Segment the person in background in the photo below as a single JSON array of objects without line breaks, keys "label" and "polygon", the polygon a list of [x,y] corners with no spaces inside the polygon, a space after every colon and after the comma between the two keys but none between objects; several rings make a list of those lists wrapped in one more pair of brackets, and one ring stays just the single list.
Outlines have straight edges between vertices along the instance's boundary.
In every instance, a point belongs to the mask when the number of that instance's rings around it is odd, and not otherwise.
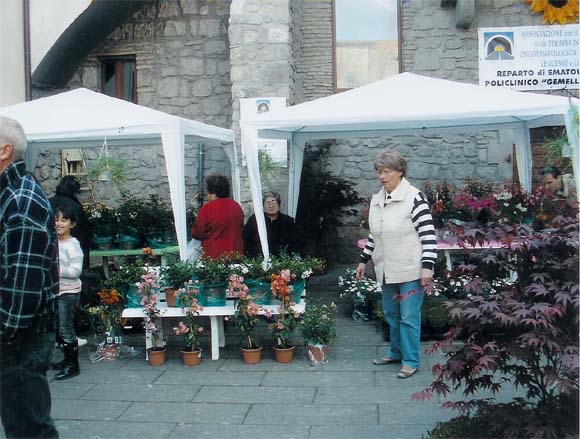
[{"label": "person in background", "polygon": [[577,191],[573,176],[569,174],[562,174],[558,167],[554,166],[548,166],[542,170],[542,183],[544,194],[549,197],[565,200],[568,206],[578,211],[578,205]]},{"label": "person in background", "polygon": [[59,335],[65,359],[51,367],[59,371],[55,376],[55,380],[64,380],[79,375],[80,371],[78,359],[78,341],[75,333],[74,318],[79,302],[82,284],[80,279],[83,263],[83,253],[79,241],[71,235],[76,225],[76,219],[74,211],[68,206],[57,207],[55,214],[59,246],[59,294],[57,298],[58,309]]},{"label": "person in background", "polygon": [[[54,210],[62,206],[72,210],[74,214],[76,224],[72,231],[72,236],[76,238],[80,243],[83,253],[83,270],[88,270],[90,267],[90,235],[89,224],[82,205],[78,198],[81,186],[76,177],[71,175],[63,176],[58,184],[55,191],[55,195],[49,200]],[[78,348],[87,345],[87,340],[83,338],[77,337]]]},{"label": "person in background", "polygon": [[[296,243],[295,223],[293,218],[280,212],[281,203],[281,199],[279,194],[275,192],[266,192],[263,196],[263,203],[269,250],[271,255],[280,255],[281,252],[285,251],[289,254],[297,252]],[[252,257],[261,256],[262,250],[257,227],[256,216],[252,213],[245,226],[243,231],[245,255]]]},{"label": "person in background", "polygon": [[27,143],[23,128],[17,121],[0,116],[0,250],[0,397],[0,414],[6,437],[33,438],[57,438],[58,434],[51,416],[51,396],[46,374],[51,364],[55,340],[56,316],[56,301],[59,285],[57,236],[53,211],[44,193],[33,177],[26,170],[24,160]]},{"label": "person in background", "polygon": [[206,188],[208,195],[208,202],[202,206],[191,230],[192,237],[201,241],[204,257],[216,258],[222,255],[234,252],[243,255],[243,243],[242,232],[244,221],[244,214],[239,204],[235,201],[229,198],[230,192],[230,183],[224,175],[214,174],[206,177]]},{"label": "person in background", "polygon": [[357,278],[362,279],[365,275],[366,264],[372,258],[374,264],[377,281],[382,285],[382,304],[385,317],[390,329],[390,344],[385,356],[374,361],[376,365],[403,363],[397,377],[401,379],[409,378],[417,372],[420,364],[420,351],[421,309],[425,287],[431,283],[436,259],[437,242],[433,220],[425,196],[406,179],[407,161],[398,151],[388,148],[374,159],[374,167],[383,186],[379,193],[375,194],[370,202],[369,217],[370,232],[367,245],[361,255],[361,260],[356,269]]},{"label": "person in background", "polygon": [[63,176],[58,184],[55,191],[55,195],[49,199],[54,211],[58,206],[66,206],[73,210],[76,220],[76,225],[72,230],[72,236],[76,238],[80,243],[83,253],[83,270],[90,269],[90,235],[89,224],[82,205],[78,198],[81,186],[76,177],[71,175]]}]

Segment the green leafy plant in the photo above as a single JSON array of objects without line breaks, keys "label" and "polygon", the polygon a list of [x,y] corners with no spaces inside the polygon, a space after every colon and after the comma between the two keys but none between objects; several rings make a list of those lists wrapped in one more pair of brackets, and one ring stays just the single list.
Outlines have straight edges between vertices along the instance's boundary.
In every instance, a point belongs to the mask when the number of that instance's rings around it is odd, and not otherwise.
[{"label": "green leafy plant", "polygon": [[232,270],[230,266],[233,264],[239,263],[244,260],[241,255],[233,253],[214,258],[202,257],[201,256],[193,266],[193,277],[208,284],[227,283]]},{"label": "green leafy plant", "polygon": [[87,218],[91,232],[96,235],[112,235],[116,232],[119,219],[116,209],[110,207],[102,203],[96,203],[86,206]]},{"label": "green leafy plant", "polygon": [[309,301],[306,306],[304,313],[302,315],[299,323],[302,336],[305,342],[309,344],[329,344],[336,336],[336,331],[335,327],[336,319],[336,304],[332,303],[330,305],[317,303]]},{"label": "green leafy plant", "polygon": [[372,310],[372,304],[378,302],[381,292],[381,286],[375,281],[369,278],[357,279],[355,270],[347,269],[342,276],[339,276],[338,281],[339,290],[341,290],[340,297],[349,299],[353,306],[353,311],[352,316],[354,321],[365,321],[369,319],[369,314]]},{"label": "green leafy plant", "polygon": [[124,159],[107,157],[108,158],[99,160],[87,168],[87,179],[91,181],[108,180],[112,180],[120,188],[127,179],[126,170],[127,165]]},{"label": "green leafy plant", "polygon": [[273,159],[268,151],[263,149],[258,149],[258,159],[260,174],[261,179],[264,186],[267,187],[271,186],[273,177],[275,177],[279,169],[279,167]]},{"label": "green leafy plant", "polygon": [[157,196],[150,196],[148,199],[139,203],[140,209],[137,214],[139,219],[138,228],[144,234],[149,234],[158,232],[171,231],[174,229],[174,218],[172,208],[164,201]]},{"label": "green leafy plant", "polygon": [[166,287],[174,289],[182,288],[187,282],[191,280],[194,272],[193,266],[190,262],[186,261],[175,260],[167,265],[161,267],[161,279]]},{"label": "green leafy plant", "polygon": [[353,182],[335,175],[325,169],[323,159],[327,154],[332,142],[315,144],[306,144],[304,166],[302,174],[299,199],[296,217],[297,227],[300,231],[300,248],[304,249],[304,254],[324,257],[328,259],[333,256],[337,239],[335,235],[343,217],[358,215],[358,210],[353,207],[361,202]]}]

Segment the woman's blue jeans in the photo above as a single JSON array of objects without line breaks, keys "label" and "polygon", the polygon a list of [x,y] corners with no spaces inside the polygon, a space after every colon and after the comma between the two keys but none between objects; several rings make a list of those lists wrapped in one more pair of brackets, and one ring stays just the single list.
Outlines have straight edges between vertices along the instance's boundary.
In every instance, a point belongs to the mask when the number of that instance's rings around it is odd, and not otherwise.
[{"label": "woman's blue jeans", "polygon": [[67,343],[73,343],[76,339],[76,335],[74,327],[74,321],[75,315],[79,302],[79,298],[80,294],[65,294],[57,296],[59,329],[59,335],[62,340]]},{"label": "woman's blue jeans", "polygon": [[395,284],[382,284],[382,303],[385,319],[390,328],[390,344],[387,350],[386,357],[401,360],[403,365],[413,368],[418,368],[420,364],[420,345],[421,311],[424,293],[420,280]]}]

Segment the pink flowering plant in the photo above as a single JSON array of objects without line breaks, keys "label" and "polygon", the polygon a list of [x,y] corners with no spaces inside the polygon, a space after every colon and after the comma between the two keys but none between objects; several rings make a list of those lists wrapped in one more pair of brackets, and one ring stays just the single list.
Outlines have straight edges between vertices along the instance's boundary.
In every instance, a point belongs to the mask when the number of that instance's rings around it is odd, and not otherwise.
[{"label": "pink flowering plant", "polygon": [[161,326],[160,311],[157,305],[158,299],[159,277],[155,271],[151,270],[141,276],[141,281],[136,283],[138,293],[141,297],[141,304],[145,313],[144,326],[146,333],[150,335],[152,340],[152,350],[163,350],[164,346],[159,346],[160,342],[160,334]]},{"label": "pink flowering plant", "polygon": [[204,329],[198,322],[196,318],[203,309],[202,305],[199,305],[197,297],[199,290],[192,281],[186,287],[179,290],[179,299],[186,316],[185,322],[180,320],[179,325],[173,328],[174,334],[178,336],[184,336],[184,344],[183,351],[192,352],[201,350],[201,343],[200,338],[203,333]]},{"label": "pink flowering plant", "polygon": [[296,327],[299,314],[295,313],[292,307],[293,302],[291,293],[292,289],[290,283],[296,276],[291,273],[287,268],[278,274],[271,274],[271,292],[279,299],[280,303],[279,313],[275,321],[268,326],[272,330],[275,347],[284,349],[293,347],[290,338]]},{"label": "pink flowering plant", "polygon": [[258,316],[261,308],[253,302],[253,298],[249,293],[249,289],[244,282],[244,277],[235,274],[230,276],[229,281],[228,293],[237,297],[236,309],[234,319],[236,325],[240,331],[242,336],[242,349],[259,349],[260,347],[255,338],[255,328],[258,322]]}]

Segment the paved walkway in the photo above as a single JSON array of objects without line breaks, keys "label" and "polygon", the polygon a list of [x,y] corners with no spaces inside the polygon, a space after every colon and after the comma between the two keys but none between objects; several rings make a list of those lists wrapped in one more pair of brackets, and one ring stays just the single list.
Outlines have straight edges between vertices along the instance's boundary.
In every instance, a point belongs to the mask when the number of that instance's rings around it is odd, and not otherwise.
[{"label": "paved walkway", "polygon": [[[430,368],[438,359],[424,356],[419,374],[406,380],[396,379],[398,365],[374,366],[371,361],[385,352],[384,336],[374,323],[357,323],[350,318],[347,304],[340,302],[337,326],[338,336],[333,346],[330,363],[319,367],[311,367],[300,349],[291,364],[277,364],[267,348],[264,353],[265,358],[258,365],[246,365],[241,360],[234,328],[226,328],[228,345],[223,351],[220,360],[203,359],[201,366],[189,368],[182,366],[177,346],[170,347],[170,357],[164,366],[150,367],[142,357],[92,364],[88,362],[88,347],[82,347],[81,375],[63,382],[53,381],[50,371],[53,402],[53,415],[62,438],[225,438],[311,438],[354,439],[358,438],[419,439],[439,421],[448,419],[455,414],[440,408],[441,401],[417,402],[411,400],[411,394],[425,388],[432,380]],[[339,300],[335,282],[342,269],[335,269],[324,276],[312,279],[308,290],[309,297],[318,296],[328,300]],[[130,336],[131,344],[143,346],[142,337]]]}]

